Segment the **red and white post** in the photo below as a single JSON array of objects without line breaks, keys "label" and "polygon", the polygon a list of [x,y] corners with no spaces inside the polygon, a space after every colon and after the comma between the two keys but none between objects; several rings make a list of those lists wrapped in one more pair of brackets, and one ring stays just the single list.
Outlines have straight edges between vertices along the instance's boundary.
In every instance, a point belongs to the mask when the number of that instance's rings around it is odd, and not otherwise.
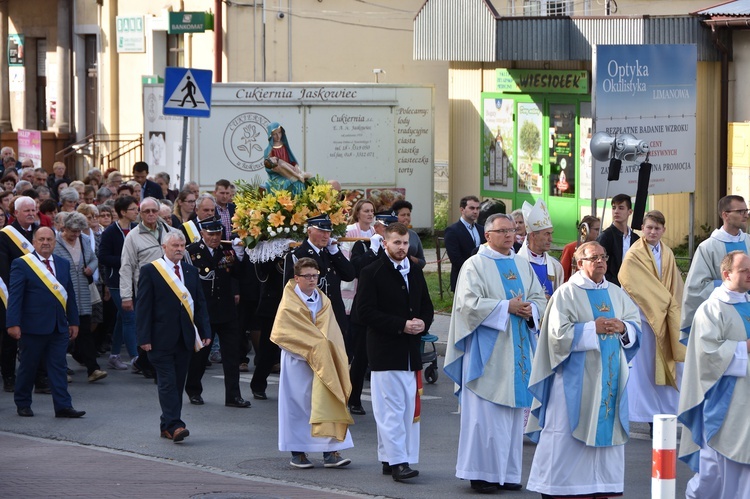
[{"label": "red and white post", "polygon": [[677,458],[676,439],[677,419],[676,415],[656,414],[653,419],[652,462],[652,499],[675,499],[676,491],[676,462]]}]

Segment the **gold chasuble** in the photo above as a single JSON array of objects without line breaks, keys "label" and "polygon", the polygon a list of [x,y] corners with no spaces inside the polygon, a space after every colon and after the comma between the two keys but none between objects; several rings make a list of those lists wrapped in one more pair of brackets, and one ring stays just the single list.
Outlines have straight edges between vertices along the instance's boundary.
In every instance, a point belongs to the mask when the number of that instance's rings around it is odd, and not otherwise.
[{"label": "gold chasuble", "polygon": [[279,308],[280,313],[276,316],[271,334],[271,340],[280,347],[305,359],[314,373],[311,397],[312,408],[310,421],[313,437],[329,437],[341,441],[345,440],[348,426],[354,423],[347,406],[351,390],[347,356],[345,349],[343,337],[332,310],[330,300],[321,292],[322,306],[313,324],[310,310],[295,292],[295,282],[291,279],[286,285]]},{"label": "gold chasuble", "polygon": [[684,284],[671,249],[662,243],[660,252],[662,275],[659,279],[654,255],[642,237],[632,245],[626,255],[618,275],[621,286],[638,306],[654,332],[656,348],[655,367],[655,384],[660,385],[670,385],[679,391],[676,381],[676,362],[684,362],[686,347],[679,342],[680,336],[681,307]]}]

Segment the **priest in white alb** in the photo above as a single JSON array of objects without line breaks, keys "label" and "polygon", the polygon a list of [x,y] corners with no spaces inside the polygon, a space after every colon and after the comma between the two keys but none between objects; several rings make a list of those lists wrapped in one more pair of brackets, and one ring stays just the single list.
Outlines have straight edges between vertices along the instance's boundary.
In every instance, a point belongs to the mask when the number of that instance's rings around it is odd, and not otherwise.
[{"label": "priest in white alb", "polygon": [[528,383],[540,317],[546,305],[545,293],[529,262],[516,258],[512,249],[515,238],[515,221],[507,214],[493,214],[486,220],[485,231],[487,243],[463,264],[457,282],[446,353],[445,372],[458,386],[457,394],[461,405],[461,418],[456,477],[471,481],[471,489],[486,494],[498,489],[517,490],[521,488],[524,410],[531,405]]},{"label": "priest in white alb", "polygon": [[534,271],[544,288],[547,299],[564,283],[564,272],[561,263],[547,252],[551,249],[553,230],[553,225],[546,206],[543,200],[539,199],[533,206],[525,200],[522,209],[524,217],[527,235],[521,247],[518,252],[517,257],[526,260],[531,264]]},{"label": "priest in white alb", "polygon": [[640,317],[638,309],[622,289],[605,279],[608,255],[598,242],[586,242],[579,247],[574,256],[580,270],[556,291],[547,307],[533,364],[529,389],[535,398],[526,431],[537,444],[527,488],[542,494],[543,498],[562,496],[601,497],[621,496],[624,489],[624,446],[629,437],[627,387],[628,363],[638,351],[640,339]]},{"label": "priest in white alb", "polygon": [[704,240],[698,247],[692,259],[690,268],[686,279],[681,314],[682,343],[686,344],[692,322],[697,309],[710,295],[715,288],[721,285],[722,279],[720,268],[720,264],[725,255],[732,251],[739,250],[750,255],[750,236],[746,233],[748,221],[748,210],[747,205],[743,197],[736,195],[729,195],[720,199],[718,205],[719,214],[723,222],[722,227],[714,230],[708,239]]},{"label": "priest in white alb", "polygon": [[696,474],[687,484],[686,499],[729,499],[750,497],[750,425],[748,421],[748,408],[750,404],[750,371],[748,367],[748,352],[750,348],[750,258],[742,251],[732,251],[721,261],[720,268],[723,282],[696,311],[688,343],[679,408],[679,421],[684,424],[680,446],[680,459],[688,463]]}]

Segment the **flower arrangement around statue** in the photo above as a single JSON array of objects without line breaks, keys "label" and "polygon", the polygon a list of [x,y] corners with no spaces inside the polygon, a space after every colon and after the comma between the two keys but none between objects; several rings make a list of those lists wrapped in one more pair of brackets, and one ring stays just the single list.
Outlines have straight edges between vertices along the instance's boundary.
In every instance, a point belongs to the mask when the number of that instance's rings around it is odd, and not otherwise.
[{"label": "flower arrangement around statue", "polygon": [[307,230],[305,224],[308,218],[328,213],[333,227],[332,237],[343,236],[346,230],[346,213],[350,207],[348,201],[339,199],[339,193],[319,175],[305,182],[305,189],[295,197],[287,189],[263,191],[257,185],[240,181],[236,182],[237,193],[234,199],[236,208],[232,221],[234,230],[243,241],[253,262],[266,261],[282,255],[288,248],[290,242],[305,240]]}]

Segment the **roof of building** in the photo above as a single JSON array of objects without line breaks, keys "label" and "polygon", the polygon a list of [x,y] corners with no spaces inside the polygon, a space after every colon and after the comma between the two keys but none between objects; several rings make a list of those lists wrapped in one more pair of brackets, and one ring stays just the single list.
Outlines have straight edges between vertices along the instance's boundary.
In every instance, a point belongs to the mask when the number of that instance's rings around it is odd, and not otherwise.
[{"label": "roof of building", "polygon": [[732,0],[695,12],[698,15],[704,15],[713,17],[717,16],[728,17],[742,17],[750,15],[750,0]]}]

